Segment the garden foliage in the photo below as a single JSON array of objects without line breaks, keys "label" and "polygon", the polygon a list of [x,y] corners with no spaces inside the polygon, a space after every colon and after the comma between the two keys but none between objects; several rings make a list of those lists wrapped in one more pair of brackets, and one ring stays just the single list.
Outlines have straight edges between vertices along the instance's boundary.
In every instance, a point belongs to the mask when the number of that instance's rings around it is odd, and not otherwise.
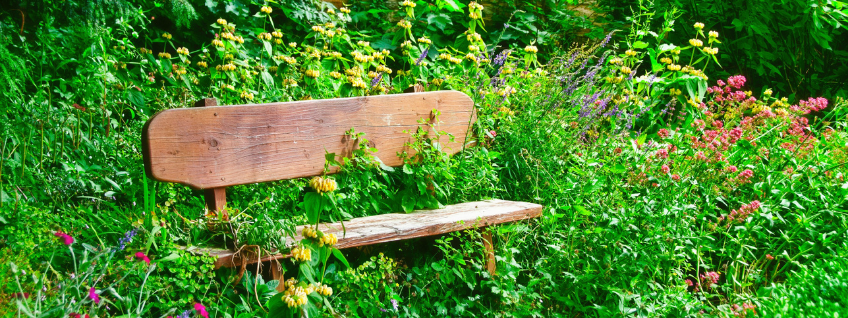
[{"label": "garden foliage", "polygon": [[[518,9],[494,18],[482,4],[451,0],[353,3],[340,9],[323,2],[301,0],[261,3],[238,1],[111,1],[27,1],[0,14],[0,104],[0,291],[0,315],[38,317],[128,316],[231,317],[273,316],[418,317],[447,316],[507,317],[612,316],[801,316],[844,315],[848,229],[848,131],[848,103],[835,83],[845,59],[835,38],[844,22],[841,1],[815,7],[812,22],[799,17],[791,5],[763,24],[736,22],[766,14],[758,11],[735,18],[709,3],[702,20],[694,20],[689,4],[677,4],[683,11],[643,2],[628,13],[628,27],[592,33],[597,39],[567,46],[568,31],[581,25],[569,11],[546,2],[527,4],[505,1],[505,7]],[[424,130],[408,131],[411,153],[400,153],[405,165],[394,169],[379,162],[365,135],[352,126],[347,135],[361,146],[349,157],[326,154],[326,170],[339,169],[339,174],[230,188],[227,213],[206,213],[200,190],[150,180],[144,175],[140,149],[141,125],[159,110],[190,106],[198,98],[216,97],[220,104],[242,104],[402,93],[416,84],[426,90],[456,89],[473,97],[478,119],[470,128],[476,146],[447,156]],[[491,228],[496,242],[497,274],[485,271],[485,250],[478,230],[344,251],[333,248],[338,238],[309,227],[281,267],[285,280],[271,280],[255,267],[213,270],[214,259],[196,252],[199,246],[228,246],[247,253],[262,254],[283,248],[296,226],[392,212],[405,212],[488,198],[538,202],[546,207],[539,219]],[[803,44],[779,43],[765,31],[783,33]],[[756,32],[756,41],[725,30]]]}]

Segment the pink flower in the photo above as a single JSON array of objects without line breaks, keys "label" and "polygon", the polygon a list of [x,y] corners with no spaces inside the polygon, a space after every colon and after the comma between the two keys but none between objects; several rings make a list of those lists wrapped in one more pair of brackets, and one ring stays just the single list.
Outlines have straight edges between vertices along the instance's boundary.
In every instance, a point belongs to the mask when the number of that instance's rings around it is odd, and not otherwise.
[{"label": "pink flower", "polygon": [[206,312],[206,307],[199,303],[195,303],[194,306],[194,308],[197,313],[198,314],[205,318],[209,318],[209,315],[207,311]]},{"label": "pink flower", "polygon": [[740,88],[745,84],[746,80],[745,76],[741,75],[735,75],[737,76],[732,76],[728,78],[728,84],[738,89]]},{"label": "pink flower", "polygon": [[719,79],[717,82],[717,85],[720,86],[720,87],[725,85],[725,82],[723,80]]},{"label": "pink flower", "polygon": [[100,300],[100,298],[96,291],[97,290],[93,287],[91,287],[89,291],[89,297],[95,304],[99,304]]},{"label": "pink flower", "polygon": [[669,166],[667,165],[662,165],[660,169],[663,174],[668,174],[670,170]]},{"label": "pink flower", "polygon": [[699,160],[705,161],[706,159],[706,157],[703,151],[700,151],[696,153],[696,159]]},{"label": "pink flower", "polygon": [[749,169],[745,169],[747,170],[742,171],[738,176],[739,181],[742,183],[749,183],[751,178],[753,177],[753,171]]},{"label": "pink flower", "polygon": [[492,136],[492,137],[496,137],[497,135],[496,131],[495,130],[491,130],[490,133]]},{"label": "pink flower", "polygon": [[135,254],[135,258],[145,261],[147,265],[150,265],[150,259],[142,252],[138,252]]},{"label": "pink flower", "polygon": [[766,257],[766,259],[771,260],[775,259],[774,258],[771,254],[767,254]]},{"label": "pink flower", "polygon": [[702,284],[708,289],[711,288],[712,285],[717,284],[719,278],[719,274],[711,271],[712,272],[707,272],[703,274],[700,276]]},{"label": "pink flower", "polygon": [[731,173],[734,173],[738,171],[738,168],[735,166],[731,165],[726,168],[727,171]]},{"label": "pink flower", "polygon": [[668,153],[667,149],[659,149],[655,154],[658,158],[663,159],[668,158]]},{"label": "pink flower", "polygon": [[670,136],[670,132],[666,129],[660,129],[657,134],[661,138],[666,138]]},{"label": "pink flower", "polygon": [[58,231],[53,234],[57,237],[58,237],[62,239],[65,245],[70,245],[74,243],[74,238],[67,234],[60,231]]},{"label": "pink flower", "polygon": [[693,280],[687,279],[686,278],[685,283],[690,287],[694,286],[694,283],[691,281]]},{"label": "pink flower", "polygon": [[680,180],[680,176],[677,174],[673,174],[671,178],[675,181],[679,181]]}]

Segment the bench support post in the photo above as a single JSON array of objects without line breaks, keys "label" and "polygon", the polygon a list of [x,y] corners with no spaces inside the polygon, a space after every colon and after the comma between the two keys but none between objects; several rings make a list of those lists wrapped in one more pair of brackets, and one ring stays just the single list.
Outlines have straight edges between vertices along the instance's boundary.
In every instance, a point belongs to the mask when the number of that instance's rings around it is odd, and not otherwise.
[{"label": "bench support post", "polygon": [[[204,196],[206,204],[208,211],[212,212],[216,212],[223,211],[226,204],[226,187],[221,187],[219,188],[212,188],[204,190]],[[213,98],[204,98],[195,102],[193,106],[198,107],[218,106],[217,99]]]},{"label": "bench support post", "polygon": [[485,249],[486,255],[486,268],[490,275],[494,276],[496,271],[496,262],[493,243],[491,231],[488,228],[482,231],[483,244]]},{"label": "bench support post", "polygon": [[221,187],[219,188],[212,188],[204,190],[204,196],[206,204],[208,211],[213,212],[219,212],[223,210],[226,204],[226,187]]}]

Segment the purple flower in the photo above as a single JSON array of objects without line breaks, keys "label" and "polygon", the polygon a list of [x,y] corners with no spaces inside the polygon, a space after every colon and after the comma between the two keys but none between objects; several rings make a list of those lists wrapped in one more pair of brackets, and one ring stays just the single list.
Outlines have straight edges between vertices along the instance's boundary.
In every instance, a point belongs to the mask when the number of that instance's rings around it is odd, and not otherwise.
[{"label": "purple flower", "polygon": [[124,250],[125,248],[128,243],[132,242],[133,237],[137,234],[137,228],[133,228],[135,229],[129,231],[125,233],[125,237],[119,240],[119,245],[118,250]]},{"label": "purple flower", "polygon": [[190,310],[185,310],[182,314],[178,315],[177,318],[190,318]]},{"label": "purple flower", "polygon": [[416,66],[420,64],[427,55],[429,51],[429,46],[428,48],[424,50],[420,56],[418,58],[415,63]]},{"label": "purple flower", "polygon": [[611,39],[612,34],[613,36],[614,31],[608,33],[601,45],[600,47],[602,48],[606,46]]},{"label": "purple flower", "polygon": [[375,87],[379,84],[382,79],[383,74],[381,73],[372,79],[371,83],[371,87]]},{"label": "purple flower", "polygon": [[394,299],[389,300],[391,301],[392,305],[394,310],[398,310],[398,302]]}]

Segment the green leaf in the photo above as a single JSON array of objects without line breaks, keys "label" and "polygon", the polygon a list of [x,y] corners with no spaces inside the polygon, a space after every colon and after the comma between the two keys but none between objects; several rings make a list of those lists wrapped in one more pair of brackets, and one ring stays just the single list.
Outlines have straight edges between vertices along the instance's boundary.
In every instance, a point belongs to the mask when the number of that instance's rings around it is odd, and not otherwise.
[{"label": "green leaf", "polygon": [[410,166],[409,164],[404,164],[402,167],[402,171],[406,174],[413,174],[414,172]]},{"label": "green leaf", "polygon": [[408,213],[414,211],[415,207],[415,199],[413,195],[408,191],[407,191],[403,193],[401,200],[401,204],[404,211]]},{"label": "green leaf", "polygon": [[145,100],[144,96],[142,92],[135,89],[128,89],[127,91],[126,89],[127,95],[127,99],[135,106],[139,109],[141,110],[145,108],[144,106],[145,104]]},{"label": "green leaf", "polygon": [[335,248],[332,248],[332,255],[334,256],[340,261],[348,268],[350,268],[350,264],[349,263],[339,249]]},{"label": "green leaf", "polygon": [[316,224],[318,221],[320,216],[322,200],[323,199],[321,195],[315,192],[309,192],[304,195],[303,207],[306,212],[307,219],[310,224]]},{"label": "green leaf", "polygon": [[299,270],[300,268],[299,274],[303,279],[300,280],[307,280],[311,283],[312,283],[316,282],[314,277],[315,275],[313,268],[306,263],[300,263],[299,266]]},{"label": "green leaf", "polygon": [[451,24],[451,20],[448,15],[443,13],[437,14],[430,13],[427,18],[428,24],[435,26],[442,31],[444,31],[446,26]]},{"label": "green leaf", "polygon": [[637,49],[643,49],[648,47],[648,43],[647,43],[640,41],[636,41],[633,45],[634,48]]}]

